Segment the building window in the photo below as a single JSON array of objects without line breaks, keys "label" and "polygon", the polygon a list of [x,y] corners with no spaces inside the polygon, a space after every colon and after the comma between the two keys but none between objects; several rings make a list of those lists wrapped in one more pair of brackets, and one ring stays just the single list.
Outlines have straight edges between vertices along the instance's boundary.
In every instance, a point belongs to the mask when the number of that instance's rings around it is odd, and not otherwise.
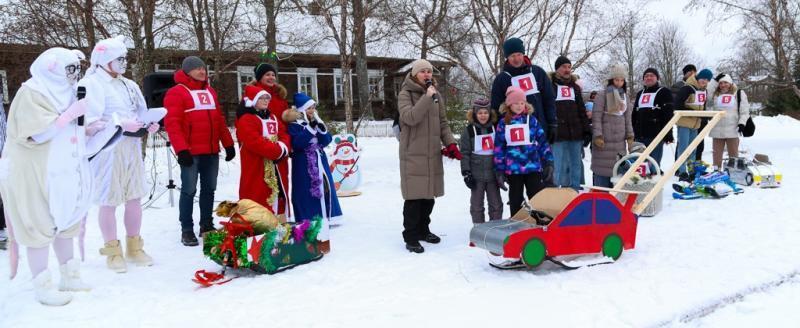
[{"label": "building window", "polygon": [[244,95],[245,86],[255,79],[254,66],[237,66],[238,85],[238,95]]},{"label": "building window", "polygon": [[[339,101],[344,101],[343,78],[341,69],[334,69],[334,105],[338,105]],[[353,89],[352,86],[353,76],[352,72],[349,81],[351,93],[352,96]]]},{"label": "building window", "polygon": [[155,64],[155,72],[173,72],[177,70],[179,65],[175,64]]},{"label": "building window", "polygon": [[297,68],[298,91],[310,96],[316,100],[318,100],[317,87],[317,68]]},{"label": "building window", "polygon": [[370,96],[371,101],[380,101],[384,100],[384,78],[382,70],[368,70],[368,81]]},{"label": "building window", "polygon": [[0,102],[7,104],[9,103],[8,87],[7,80],[7,74],[5,70],[0,70]]}]

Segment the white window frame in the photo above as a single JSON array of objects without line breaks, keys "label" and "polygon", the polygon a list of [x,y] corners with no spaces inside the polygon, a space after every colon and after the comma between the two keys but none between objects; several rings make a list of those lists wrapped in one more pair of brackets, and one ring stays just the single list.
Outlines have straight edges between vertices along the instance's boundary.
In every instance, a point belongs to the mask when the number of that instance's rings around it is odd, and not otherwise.
[{"label": "white window frame", "polygon": [[[338,102],[340,101],[337,91],[337,88],[341,87],[339,82],[337,80],[338,77],[339,79],[343,78],[342,71],[340,68],[336,68],[335,70],[334,68],[333,79],[334,84],[333,82],[334,87],[333,91],[334,95],[334,105],[338,105]],[[351,93],[351,103],[352,101],[352,94],[353,88],[352,84],[354,75],[351,70],[351,76],[349,80],[350,87]],[[344,96],[344,91],[342,88],[342,97],[345,97]],[[343,98],[340,100],[345,100]]]},{"label": "white window frame", "polygon": [[[255,79],[254,66],[237,66],[237,85],[238,95],[243,98],[244,86],[246,85]],[[241,77],[248,77],[247,81],[243,81]]]},{"label": "white window frame", "polygon": [[311,91],[309,96],[318,101],[318,89],[317,84],[318,86],[317,73],[317,68],[297,68],[297,89],[299,93],[304,91],[302,87],[302,81],[301,83],[303,77],[311,77]]},{"label": "white window frame", "polygon": [[[178,65],[166,64],[155,64],[154,71],[157,72],[175,72],[176,69],[177,69]],[[172,66],[176,66],[176,67],[175,69],[167,68],[163,68],[163,66],[168,66],[166,67]]]},{"label": "white window frame", "polygon": [[[383,101],[385,98],[385,82],[384,77],[383,70],[368,69],[368,88],[369,86],[369,80],[372,78],[378,77],[381,79],[378,83],[378,91],[377,96],[371,99],[371,101]],[[370,95],[372,92],[370,89]]]},{"label": "white window frame", "polygon": [[0,89],[0,93],[2,93],[2,97],[0,100],[3,104],[8,104],[10,101],[8,91],[8,83],[7,74],[6,70],[0,70],[0,85],[3,89]]}]

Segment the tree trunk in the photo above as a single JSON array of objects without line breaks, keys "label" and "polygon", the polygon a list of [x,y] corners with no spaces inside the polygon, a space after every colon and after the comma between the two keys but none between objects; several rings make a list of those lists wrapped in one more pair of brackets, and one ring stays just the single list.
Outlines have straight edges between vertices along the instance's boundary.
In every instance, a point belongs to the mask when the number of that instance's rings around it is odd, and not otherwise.
[{"label": "tree trunk", "polygon": [[371,96],[369,88],[369,80],[367,63],[366,40],[366,13],[363,0],[354,0],[353,3],[353,31],[355,50],[355,59],[358,93],[359,117],[370,112],[371,106]]}]

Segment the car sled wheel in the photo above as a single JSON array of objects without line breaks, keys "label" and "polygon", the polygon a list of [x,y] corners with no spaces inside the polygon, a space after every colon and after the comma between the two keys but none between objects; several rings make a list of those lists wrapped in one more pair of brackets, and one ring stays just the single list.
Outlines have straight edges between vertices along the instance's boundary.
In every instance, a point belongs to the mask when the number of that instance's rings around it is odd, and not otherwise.
[{"label": "car sled wheel", "polygon": [[544,243],[539,239],[530,239],[525,245],[523,249],[521,254],[521,258],[524,264],[529,268],[534,268],[538,266],[545,260],[546,256],[546,249]]},{"label": "car sled wheel", "polygon": [[751,186],[754,182],[754,178],[752,173],[748,173],[745,178],[745,182],[747,186]]},{"label": "car sled wheel", "polygon": [[603,255],[612,259],[616,261],[621,255],[623,251],[623,244],[621,238],[615,234],[611,234],[606,237],[603,243],[602,248],[602,253]]}]

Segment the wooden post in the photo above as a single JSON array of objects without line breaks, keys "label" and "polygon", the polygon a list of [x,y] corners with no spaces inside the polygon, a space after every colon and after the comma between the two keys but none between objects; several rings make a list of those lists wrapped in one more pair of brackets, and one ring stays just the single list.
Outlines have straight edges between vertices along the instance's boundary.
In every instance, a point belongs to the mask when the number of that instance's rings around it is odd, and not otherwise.
[{"label": "wooden post", "polygon": [[681,117],[711,117],[711,119],[703,130],[699,132],[696,138],[692,141],[678,158],[670,169],[664,172],[664,174],[651,191],[646,194],[644,199],[639,204],[634,207],[633,212],[639,215],[663,188],[667,181],[672,178],[680,166],[689,156],[704,138],[709,134],[711,130],[719,121],[725,115],[725,111],[675,111],[673,117],[632,165],[620,179],[614,187],[611,192],[614,195],[620,192],[626,192],[622,188],[630,179],[635,173],[637,168],[639,167],[673,127]]}]

